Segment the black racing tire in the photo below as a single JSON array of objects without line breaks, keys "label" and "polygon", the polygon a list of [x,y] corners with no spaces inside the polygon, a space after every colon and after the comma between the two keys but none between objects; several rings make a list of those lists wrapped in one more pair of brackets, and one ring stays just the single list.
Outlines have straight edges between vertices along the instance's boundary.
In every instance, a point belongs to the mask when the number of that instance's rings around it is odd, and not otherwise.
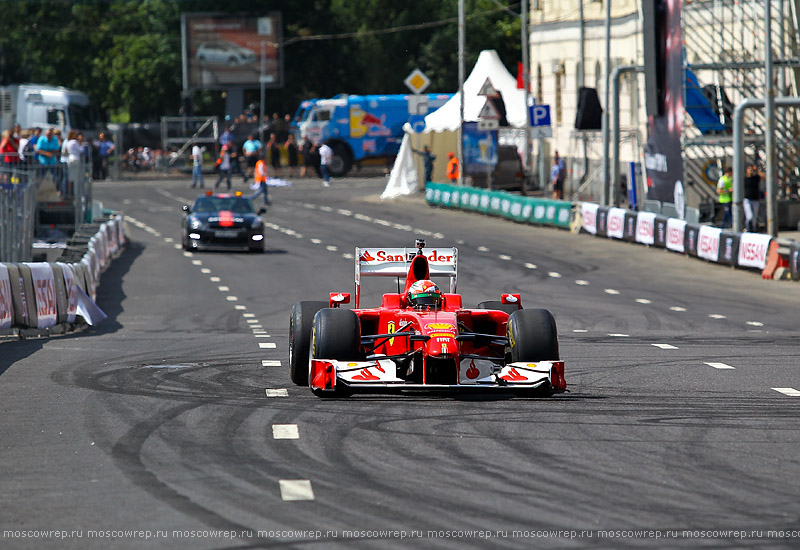
[{"label": "black racing tire", "polygon": [[360,356],[360,342],[361,334],[359,317],[350,309],[327,308],[316,312],[313,323],[311,357],[315,358],[345,361],[357,361]]},{"label": "black racing tire", "polygon": [[308,365],[314,317],[317,312],[327,307],[330,303],[322,301],[302,301],[294,304],[291,311],[289,329],[289,355],[290,377],[293,383],[300,386],[308,386]]},{"label": "black racing tire", "polygon": [[503,311],[509,314],[513,313],[522,309],[516,304],[504,304],[500,301],[484,301],[479,303],[476,307],[476,309],[492,310],[496,310]]},{"label": "black racing tire", "polygon": [[509,339],[511,362],[530,362],[559,360],[559,349],[556,324],[551,313],[545,309],[528,309],[516,311],[509,316],[507,327],[507,335]]}]

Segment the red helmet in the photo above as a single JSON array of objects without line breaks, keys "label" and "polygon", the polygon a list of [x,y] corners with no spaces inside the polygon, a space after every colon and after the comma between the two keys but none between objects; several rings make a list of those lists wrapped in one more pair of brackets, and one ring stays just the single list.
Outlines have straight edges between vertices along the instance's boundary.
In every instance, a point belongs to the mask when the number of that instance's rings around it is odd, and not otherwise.
[{"label": "red helmet", "polygon": [[409,288],[407,299],[410,306],[416,309],[441,309],[443,301],[443,296],[437,285],[432,280],[417,280]]}]

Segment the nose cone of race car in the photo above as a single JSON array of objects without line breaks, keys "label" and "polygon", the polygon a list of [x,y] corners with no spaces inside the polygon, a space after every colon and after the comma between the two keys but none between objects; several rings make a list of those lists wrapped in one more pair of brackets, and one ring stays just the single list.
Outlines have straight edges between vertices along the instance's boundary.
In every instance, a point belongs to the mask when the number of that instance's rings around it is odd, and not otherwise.
[{"label": "nose cone of race car", "polygon": [[437,337],[432,337],[425,345],[425,351],[428,356],[433,357],[451,357],[457,355],[459,350],[457,342],[453,336],[439,336]]}]

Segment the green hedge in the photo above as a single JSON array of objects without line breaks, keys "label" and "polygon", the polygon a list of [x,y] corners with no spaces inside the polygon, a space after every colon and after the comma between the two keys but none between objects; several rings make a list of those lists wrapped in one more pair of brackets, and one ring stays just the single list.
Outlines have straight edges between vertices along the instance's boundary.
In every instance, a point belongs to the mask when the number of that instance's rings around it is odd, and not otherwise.
[{"label": "green hedge", "polygon": [[572,202],[515,195],[506,192],[436,183],[427,183],[425,192],[427,202],[431,205],[473,211],[506,218],[521,222],[569,228]]}]

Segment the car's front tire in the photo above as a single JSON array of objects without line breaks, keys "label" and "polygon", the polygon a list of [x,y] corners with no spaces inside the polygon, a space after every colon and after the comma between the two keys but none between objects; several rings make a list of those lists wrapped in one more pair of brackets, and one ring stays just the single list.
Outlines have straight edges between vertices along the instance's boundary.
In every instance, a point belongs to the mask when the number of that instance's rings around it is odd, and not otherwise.
[{"label": "car's front tire", "polygon": [[556,324],[552,315],[547,309],[526,309],[513,312],[509,317],[507,327],[507,335],[509,339],[511,362],[522,362],[555,361],[560,359]]},{"label": "car's front tire", "polygon": [[302,301],[295,304],[291,310],[289,330],[289,355],[290,377],[293,383],[302,386],[308,386],[310,348],[313,324],[315,313],[329,306],[328,302],[320,301]]}]

